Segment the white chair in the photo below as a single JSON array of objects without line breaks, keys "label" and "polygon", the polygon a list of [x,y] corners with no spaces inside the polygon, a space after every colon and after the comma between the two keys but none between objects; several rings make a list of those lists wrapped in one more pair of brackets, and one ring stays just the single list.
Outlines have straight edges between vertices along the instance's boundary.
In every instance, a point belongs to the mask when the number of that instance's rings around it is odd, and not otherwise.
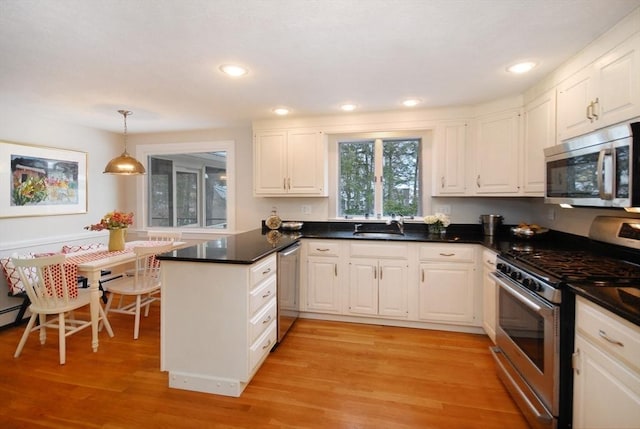
[{"label": "white chair", "polygon": [[[115,279],[103,284],[109,296],[105,310],[105,314],[116,313],[134,315],[134,339],[138,339],[139,333],[141,308],[145,308],[145,317],[148,317],[150,304],[161,299],[155,295],[160,289],[160,273],[155,255],[167,252],[173,249],[172,243],[155,246],[141,246],[133,248],[136,255],[135,269],[132,276],[125,276]],[[118,306],[113,306],[115,295],[119,296]],[[127,302],[127,296],[136,298],[133,302]]]},{"label": "white chair", "polygon": [[[75,310],[90,304],[90,290],[81,288],[77,289],[75,276],[72,280],[67,278],[64,267],[65,257],[64,253],[36,258],[12,258],[12,262],[18,270],[27,294],[31,303],[29,307],[31,317],[17,347],[14,357],[19,357],[30,333],[39,329],[41,345],[46,343],[46,328],[57,328],[59,333],[59,352],[60,364],[64,364],[66,360],[66,337],[92,325],[90,320],[79,320],[71,313]],[[110,337],[114,335],[103,308],[99,305],[99,319],[96,323],[102,321]],[[76,288],[78,297],[73,297],[72,288]],[[52,319],[47,321],[47,315],[57,315]],[[39,325],[34,327],[37,317],[39,317]],[[65,316],[69,313],[69,319]]]},{"label": "white chair", "polygon": [[147,232],[147,238],[151,241],[171,241],[169,242],[178,241],[181,239],[181,231],[153,231],[151,230]]}]

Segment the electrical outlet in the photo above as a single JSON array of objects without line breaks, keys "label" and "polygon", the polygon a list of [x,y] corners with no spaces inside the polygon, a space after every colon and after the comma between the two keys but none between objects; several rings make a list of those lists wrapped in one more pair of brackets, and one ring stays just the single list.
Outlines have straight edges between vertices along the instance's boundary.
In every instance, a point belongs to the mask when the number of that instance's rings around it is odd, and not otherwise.
[{"label": "electrical outlet", "polygon": [[548,208],[547,216],[548,220],[553,221],[555,220],[555,208],[553,207],[549,207],[551,208]]},{"label": "electrical outlet", "polygon": [[310,205],[301,205],[301,212],[304,214],[311,214],[312,210]]},{"label": "electrical outlet", "polygon": [[451,214],[451,206],[449,205],[437,205],[436,208],[435,212],[444,214],[449,215]]}]

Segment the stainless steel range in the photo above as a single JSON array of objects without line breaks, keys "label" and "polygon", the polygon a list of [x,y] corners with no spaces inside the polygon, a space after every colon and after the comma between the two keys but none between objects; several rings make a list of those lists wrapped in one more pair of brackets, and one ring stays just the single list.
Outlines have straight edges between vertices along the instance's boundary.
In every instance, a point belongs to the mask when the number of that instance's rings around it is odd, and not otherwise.
[{"label": "stainless steel range", "polygon": [[574,325],[574,295],[566,288],[567,284],[585,284],[602,287],[640,284],[640,265],[617,258],[605,257],[598,250],[598,243],[620,249],[640,249],[640,220],[612,217],[597,217],[592,224],[589,236],[593,245],[587,250],[583,248],[542,248],[538,245],[527,244],[516,246],[498,256],[497,269],[493,276],[498,288],[496,346],[492,350],[497,366],[499,376],[533,428],[570,428],[572,423],[572,379],[571,356],[573,349]]}]

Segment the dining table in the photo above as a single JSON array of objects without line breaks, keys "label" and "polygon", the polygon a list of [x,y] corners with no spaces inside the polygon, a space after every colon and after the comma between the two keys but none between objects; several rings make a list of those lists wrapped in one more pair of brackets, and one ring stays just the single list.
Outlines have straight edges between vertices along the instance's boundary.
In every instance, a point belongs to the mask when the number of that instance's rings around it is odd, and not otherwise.
[{"label": "dining table", "polygon": [[[68,269],[75,270],[74,274],[86,277],[90,295],[90,314],[92,326],[92,346],[94,353],[98,348],[99,308],[101,299],[100,282],[103,271],[109,271],[120,266],[134,263],[136,259],[136,255],[134,250],[136,247],[161,246],[168,244],[167,242],[147,240],[145,241],[135,241],[125,242],[125,250],[113,251],[101,249],[85,252],[68,253],[65,260],[65,265]],[[187,242],[181,241],[172,242],[175,250],[187,244]]]}]

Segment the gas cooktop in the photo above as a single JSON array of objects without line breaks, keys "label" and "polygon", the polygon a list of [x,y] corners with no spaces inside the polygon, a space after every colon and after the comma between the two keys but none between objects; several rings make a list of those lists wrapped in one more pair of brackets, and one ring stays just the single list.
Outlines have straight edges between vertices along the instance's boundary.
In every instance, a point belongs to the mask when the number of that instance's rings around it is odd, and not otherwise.
[{"label": "gas cooktop", "polygon": [[506,253],[511,260],[523,262],[537,270],[550,275],[568,283],[586,283],[601,286],[619,286],[623,284],[633,284],[640,285],[640,266],[632,263],[598,255],[589,251],[551,250],[547,249],[539,250],[512,250]]}]

